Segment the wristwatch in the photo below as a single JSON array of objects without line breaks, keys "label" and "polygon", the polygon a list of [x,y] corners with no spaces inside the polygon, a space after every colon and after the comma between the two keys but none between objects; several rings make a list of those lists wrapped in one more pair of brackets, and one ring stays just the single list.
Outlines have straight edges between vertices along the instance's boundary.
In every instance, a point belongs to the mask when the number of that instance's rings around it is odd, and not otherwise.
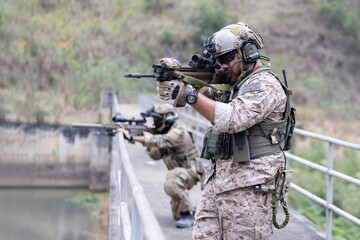
[{"label": "wristwatch", "polygon": [[193,104],[197,101],[198,95],[198,91],[196,89],[192,89],[194,90],[192,91],[186,95],[186,102],[189,104]]}]

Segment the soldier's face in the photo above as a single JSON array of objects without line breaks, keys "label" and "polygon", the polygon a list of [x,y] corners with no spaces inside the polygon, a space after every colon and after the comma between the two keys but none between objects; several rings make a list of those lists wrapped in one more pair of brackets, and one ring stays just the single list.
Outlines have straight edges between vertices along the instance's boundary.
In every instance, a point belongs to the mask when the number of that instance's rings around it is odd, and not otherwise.
[{"label": "soldier's face", "polygon": [[[226,82],[231,84],[235,83],[237,78],[240,74],[241,72],[240,67],[238,63],[240,63],[238,61],[240,60],[238,54],[235,53],[237,52],[231,52],[227,54],[226,54],[221,58],[218,59],[219,62],[221,67],[220,70],[225,74],[226,78]],[[232,54],[231,56],[229,55]]]}]

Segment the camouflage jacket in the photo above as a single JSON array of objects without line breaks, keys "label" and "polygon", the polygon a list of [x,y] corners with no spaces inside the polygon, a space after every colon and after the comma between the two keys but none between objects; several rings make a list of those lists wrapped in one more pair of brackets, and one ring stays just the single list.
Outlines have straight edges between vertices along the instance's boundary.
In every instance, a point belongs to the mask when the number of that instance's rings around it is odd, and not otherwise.
[{"label": "camouflage jacket", "polygon": [[[275,77],[270,72],[260,72],[252,76],[240,87],[238,96],[229,103],[216,102],[213,130],[217,132],[237,133],[247,129],[258,123],[263,121],[268,122],[280,121],[283,117],[283,113],[286,105],[286,95],[281,85]],[[216,192],[219,193],[235,189],[264,183],[272,179],[275,175],[278,168],[283,165],[282,153],[275,154],[253,159],[244,163],[233,163],[233,155],[228,159],[215,159],[207,169],[205,183],[216,171],[215,178]]]},{"label": "camouflage jacket", "polygon": [[176,122],[170,129],[166,134],[156,134],[154,135],[144,131],[145,142],[144,143],[145,146],[151,146],[151,150],[147,152],[150,157],[155,160],[163,159],[164,162],[168,169],[169,170],[173,169],[177,167],[191,168],[190,161],[195,159],[199,155],[196,145],[193,140],[192,136],[187,129],[183,126]]}]

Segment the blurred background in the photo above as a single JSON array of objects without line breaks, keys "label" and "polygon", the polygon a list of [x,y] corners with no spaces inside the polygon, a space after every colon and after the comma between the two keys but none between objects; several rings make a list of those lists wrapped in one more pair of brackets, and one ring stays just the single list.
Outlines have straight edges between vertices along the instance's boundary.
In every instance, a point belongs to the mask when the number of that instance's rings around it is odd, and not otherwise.
[{"label": "blurred background", "polygon": [[[0,0],[0,121],[7,123],[50,124],[65,125],[75,121],[97,121],[100,90],[120,91],[123,102],[135,103],[134,92],[155,93],[155,81],[150,79],[127,79],[122,76],[127,72],[152,73],[152,64],[164,57],[173,57],[179,60],[183,65],[187,65],[192,55],[202,51],[203,41],[225,25],[242,21],[263,36],[265,46],[261,53],[270,58],[273,71],[280,76],[283,68],[287,73],[288,83],[294,94],[292,101],[297,110],[297,127],[348,141],[359,143],[360,97],[360,2],[356,0],[274,0],[270,1],[232,0],[200,0],[194,1],[150,0]],[[323,228],[325,210],[294,193],[290,199],[290,205]],[[335,154],[337,158],[334,168],[351,176],[360,178],[360,161],[358,152],[338,150]],[[359,191],[341,184],[334,196],[334,202],[351,212],[355,216],[360,217],[358,202],[360,198]],[[326,157],[326,148],[320,144],[298,140],[293,151],[320,164]],[[360,239],[360,229],[353,224],[334,218],[334,235],[339,239]],[[312,188],[312,192],[322,196],[326,194],[324,186],[326,179],[320,179],[317,185],[306,176],[315,174],[300,167],[295,174],[297,181]],[[87,192],[83,202],[98,202],[93,199],[106,199],[106,192],[95,198],[92,192]],[[9,140],[2,135],[0,139],[0,155]],[[9,196],[0,189],[0,206],[9,200],[3,196]],[[0,223],[7,217],[1,210]],[[73,197],[83,196],[80,189]],[[69,192],[64,192],[64,198],[69,198]],[[88,224],[97,224],[97,219]],[[87,234],[85,239],[95,236]]]}]

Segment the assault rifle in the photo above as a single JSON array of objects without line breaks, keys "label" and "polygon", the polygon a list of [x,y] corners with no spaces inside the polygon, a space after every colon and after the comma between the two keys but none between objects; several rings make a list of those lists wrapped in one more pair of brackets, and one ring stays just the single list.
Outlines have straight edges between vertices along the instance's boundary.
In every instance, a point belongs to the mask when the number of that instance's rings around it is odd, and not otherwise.
[{"label": "assault rifle", "polygon": [[159,114],[153,112],[153,107],[147,111],[139,114],[143,117],[138,119],[132,118],[122,118],[120,113],[115,114],[112,119],[112,123],[97,124],[83,123],[72,123],[70,126],[80,128],[91,128],[105,130],[102,132],[96,132],[95,135],[102,135],[115,136],[117,132],[116,130],[122,126],[129,131],[130,135],[135,136],[142,136],[144,131],[149,132],[155,135],[156,131],[155,128],[150,128],[145,125],[146,121],[146,117],[158,117]]},{"label": "assault rifle", "polygon": [[[209,53],[208,47],[211,42],[210,38],[205,40],[203,45],[204,49],[202,53],[198,53],[193,55],[189,63],[189,66],[181,66],[179,70],[182,73],[186,76],[189,76],[200,80],[210,84],[216,84],[223,83],[224,77],[225,77],[219,69],[219,65],[217,64],[214,56]],[[173,70],[168,70],[166,65],[158,64],[153,64],[153,74],[135,73],[126,73],[123,77],[132,78],[155,78],[159,81],[169,81],[178,78],[174,75]],[[202,86],[195,83],[190,83],[195,87]]]}]

